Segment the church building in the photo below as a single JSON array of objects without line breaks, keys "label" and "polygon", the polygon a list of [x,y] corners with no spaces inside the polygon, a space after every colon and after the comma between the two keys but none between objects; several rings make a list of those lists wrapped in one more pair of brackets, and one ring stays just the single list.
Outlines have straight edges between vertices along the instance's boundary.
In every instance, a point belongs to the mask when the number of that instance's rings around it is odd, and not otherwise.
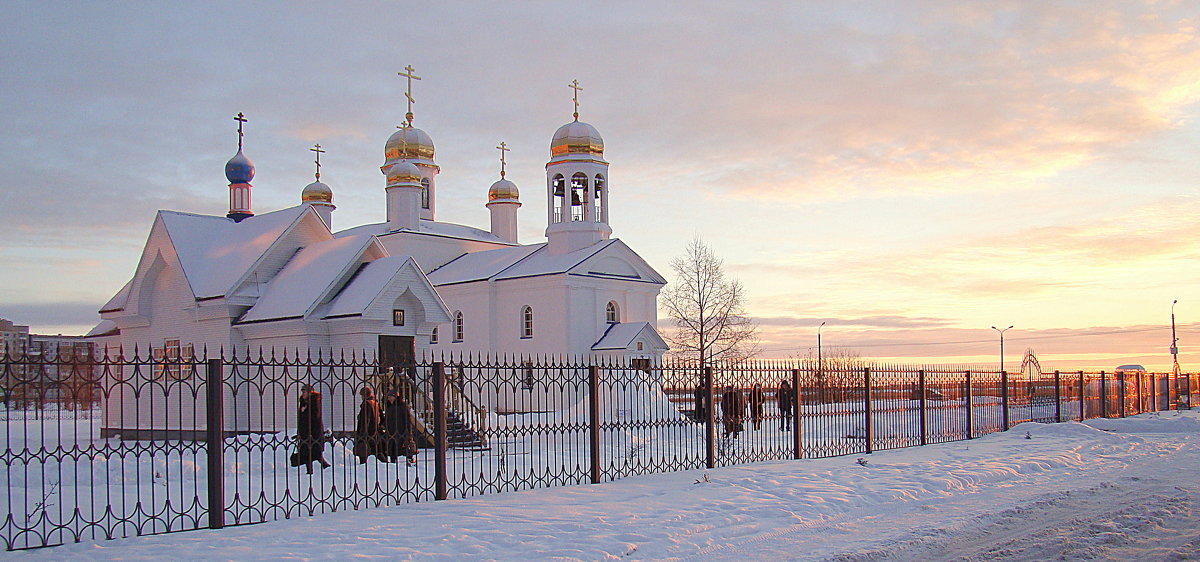
[{"label": "church building", "polygon": [[505,143],[501,143],[500,179],[478,195],[492,217],[487,230],[436,220],[440,173],[431,136],[413,125],[412,81],[420,79],[407,67],[409,112],[384,146],[382,222],[337,230],[333,190],[320,180],[320,145],[316,145],[317,180],[302,189],[298,206],[258,213],[253,209],[251,194],[256,169],[242,149],[244,117],[238,114],[239,152],[226,164],[230,206],[223,216],[159,210],[132,279],[100,310],[102,321],[89,335],[101,345],[168,359],[221,350],[286,350],[323,356],[379,356],[381,364],[426,356],[576,357],[627,362],[654,361],[668,348],[656,329],[658,293],[667,281],[626,244],[611,235],[609,163],[604,159],[604,141],[595,127],[578,120],[578,83],[573,81],[575,116],[551,136],[544,194],[547,239],[529,244],[519,243],[517,209],[523,205],[517,186],[506,178]]}]

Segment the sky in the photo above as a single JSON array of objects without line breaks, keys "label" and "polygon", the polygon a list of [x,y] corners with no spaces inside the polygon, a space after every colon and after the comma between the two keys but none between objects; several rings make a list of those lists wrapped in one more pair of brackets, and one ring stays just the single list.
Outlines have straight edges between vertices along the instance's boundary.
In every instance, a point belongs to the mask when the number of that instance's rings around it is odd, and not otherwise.
[{"label": "sky", "polygon": [[0,28],[0,225],[0,315],[42,333],[84,333],[99,320],[96,310],[130,278],[157,209],[224,215],[229,205],[223,163],[236,152],[236,113],[246,114],[246,153],[257,166],[252,203],[257,213],[293,206],[313,173],[311,145],[322,144],[322,178],[335,192],[335,229],[384,220],[383,144],[405,115],[403,67],[416,68],[414,124],[430,134],[438,148],[438,220],[486,227],[486,190],[499,177],[498,142],[508,144],[508,178],[521,188],[520,239],[526,243],[545,239],[544,168],[553,131],[571,119],[571,79],[581,82],[580,112],[606,139],[613,231],[670,279],[670,262],[698,235],[723,258],[727,272],[745,285],[764,357],[799,357],[815,352],[819,324],[823,349],[900,363],[999,363],[998,328],[1007,327],[1005,357],[1010,369],[1032,348],[1044,368],[1109,368],[1129,362],[1167,370],[1173,300],[1183,368],[1200,363],[1200,239],[1192,232],[1199,216],[1200,42],[1196,5],[1184,2],[839,2],[769,3],[546,2],[152,3],[7,2]]}]

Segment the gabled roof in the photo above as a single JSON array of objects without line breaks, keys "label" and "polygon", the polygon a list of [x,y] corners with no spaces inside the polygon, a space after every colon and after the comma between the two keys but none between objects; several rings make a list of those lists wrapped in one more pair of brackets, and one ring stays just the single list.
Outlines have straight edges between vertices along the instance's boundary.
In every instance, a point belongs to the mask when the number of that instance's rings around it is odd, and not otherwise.
[{"label": "gabled roof", "polygon": [[243,278],[273,244],[298,221],[305,212],[312,212],[303,205],[250,217],[238,222],[225,217],[200,215],[171,211],[159,211],[159,218],[163,223],[196,299],[224,296]]},{"label": "gabled roof", "polygon": [[[611,239],[565,254],[551,256],[545,243],[469,253],[461,256],[430,272],[429,277],[434,286],[439,286],[487,280],[501,280],[561,274],[566,274],[652,283],[661,285],[667,282],[655,270],[619,239]],[[632,263],[624,265],[629,271],[618,273],[594,271],[583,265],[600,263],[593,258],[600,260],[613,258]]]},{"label": "gabled roof", "polygon": [[389,230],[386,223],[377,223],[358,226],[335,233],[336,237],[370,234],[378,236],[384,236],[394,233],[413,233],[509,245],[513,244],[487,231],[473,227],[451,223],[433,221],[421,219],[416,230],[405,229],[401,230]]},{"label": "gabled roof", "polygon": [[449,321],[449,312],[424,274],[410,256],[390,256],[372,261],[362,266],[334,299],[328,308],[321,314],[324,318],[359,315],[364,313],[367,309],[389,286],[392,281],[403,269],[408,268],[412,274],[422,281],[430,299],[438,304],[441,314],[433,315],[440,322]]},{"label": "gabled roof", "polygon": [[442,285],[484,280],[489,279],[541,249],[545,243],[532,245],[498,249],[467,253],[437,268],[429,273],[429,279],[435,286]]},{"label": "gabled roof", "polygon": [[632,323],[618,323],[610,324],[607,330],[591,349],[595,351],[608,350],[622,350],[629,349],[637,339],[645,337],[654,349],[665,350],[668,346],[658,333],[656,329],[647,322],[634,322]]},{"label": "gabled roof", "polygon": [[129,293],[133,283],[132,277],[107,303],[100,308],[100,313],[122,310],[125,306],[128,299]]},{"label": "gabled roof", "polygon": [[[287,263],[279,273],[272,278],[263,294],[238,322],[256,322],[277,319],[304,317],[314,309],[339,280],[352,273],[362,260],[363,255],[371,245],[378,245],[377,240],[368,235],[328,240],[311,244],[299,250]],[[380,253],[387,253],[379,246]]]},{"label": "gabled roof", "polygon": [[89,331],[84,337],[86,338],[107,336],[119,334],[120,331],[115,321],[108,319],[104,319]]}]

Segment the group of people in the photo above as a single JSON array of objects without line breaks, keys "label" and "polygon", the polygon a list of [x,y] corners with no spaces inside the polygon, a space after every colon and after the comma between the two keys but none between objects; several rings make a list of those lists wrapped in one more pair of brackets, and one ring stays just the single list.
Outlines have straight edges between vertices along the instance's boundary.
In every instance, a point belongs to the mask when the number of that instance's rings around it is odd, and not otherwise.
[{"label": "group of people", "polygon": [[[373,389],[368,386],[359,390],[362,400],[356,422],[353,451],[360,463],[366,463],[369,456],[373,455],[385,462],[398,462],[399,457],[406,457],[408,465],[415,465],[418,452],[410,409],[397,388],[387,392],[382,406],[376,399]],[[323,469],[332,465],[324,458],[325,443],[328,439],[322,417],[321,394],[310,385],[305,384],[298,398],[296,449],[290,460],[293,467],[305,466],[308,475],[313,473],[313,462],[319,463]]]},{"label": "group of people", "polygon": [[[747,394],[731,385],[726,386],[719,400],[721,411],[720,419],[725,437],[739,437],[745,428],[745,420],[748,408],[750,420],[755,430],[760,430],[764,414],[764,407],[767,401],[766,394],[761,383],[755,383]],[[780,430],[791,430],[792,414],[795,395],[790,383],[786,380],[781,382],[775,394],[775,399],[778,405]],[[696,419],[705,420],[708,414],[705,388],[702,383],[696,387],[694,394],[694,402],[696,406]]]},{"label": "group of people", "polygon": [[382,406],[377,402],[372,387],[366,386],[359,391],[362,399],[355,429],[353,451],[360,463],[366,463],[369,456],[373,455],[383,462],[398,462],[399,457],[406,457],[408,465],[416,465],[418,449],[415,440],[411,410],[397,388],[387,392]]}]

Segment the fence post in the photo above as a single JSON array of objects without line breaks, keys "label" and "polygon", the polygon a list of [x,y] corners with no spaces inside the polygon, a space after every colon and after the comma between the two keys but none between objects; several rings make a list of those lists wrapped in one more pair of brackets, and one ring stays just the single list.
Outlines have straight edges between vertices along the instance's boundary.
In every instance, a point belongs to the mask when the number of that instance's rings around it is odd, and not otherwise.
[{"label": "fence post", "polygon": [[927,445],[927,439],[928,435],[927,428],[927,414],[926,379],[925,370],[921,369],[918,373],[918,385],[919,399],[921,446]]},{"label": "fence post", "polygon": [[1100,371],[1100,396],[1101,408],[1100,417],[1104,418],[1108,418],[1107,395],[1107,383],[1105,371]]},{"label": "fence post", "polygon": [[871,380],[869,367],[864,367],[864,386],[865,394],[864,398],[865,404],[865,430],[866,452],[869,454],[873,452],[873,438],[874,434],[873,427],[873,413],[871,397]]},{"label": "fence post", "polygon": [[715,406],[714,385],[712,368],[705,366],[702,372],[705,388],[706,416],[705,424],[706,428],[706,468],[715,468]]},{"label": "fence post", "polygon": [[1081,369],[1079,372],[1080,408],[1080,421],[1083,421],[1087,419],[1086,414],[1086,383],[1084,373]]},{"label": "fence post", "polygon": [[1122,418],[1126,417],[1126,384],[1125,386],[1126,377],[1125,372],[1114,373],[1116,379],[1118,390],[1118,403],[1120,412],[1118,416]]},{"label": "fence post", "polygon": [[1002,409],[1002,421],[1003,431],[1007,431],[1009,428],[1009,401],[1008,380],[1007,371],[1001,371],[1001,387]]},{"label": "fence post", "polygon": [[1139,372],[1135,374],[1135,379],[1136,389],[1135,393],[1136,405],[1134,413],[1137,414],[1142,413],[1145,409],[1145,405],[1142,391],[1144,380],[1143,374]]},{"label": "fence post", "polygon": [[1061,383],[1060,372],[1056,369],[1054,373],[1055,395],[1055,423],[1062,423],[1062,411],[1061,404],[1062,400]]},{"label": "fence post", "polygon": [[800,369],[792,369],[792,381],[793,393],[791,398],[792,402],[792,419],[794,459],[798,460],[803,458],[801,415],[800,409],[803,403],[801,399],[800,373]]},{"label": "fence post", "polygon": [[966,394],[965,398],[966,410],[966,425],[967,439],[974,439],[973,416],[972,379],[970,370],[965,371],[966,383]]},{"label": "fence post", "polygon": [[589,422],[591,483],[596,484],[601,482],[600,441],[600,434],[599,427],[600,423],[599,408],[599,367],[595,365],[590,365],[588,371],[589,401]]},{"label": "fence post", "polygon": [[222,529],[225,525],[224,458],[224,429],[223,425],[224,417],[223,409],[224,387],[222,358],[206,360],[206,400],[207,422],[206,432],[207,466],[207,482],[209,517],[209,527],[213,529]]},{"label": "fence post", "polygon": [[448,498],[447,483],[447,422],[445,365],[441,362],[434,362],[433,367],[434,434],[435,486],[435,500],[444,500]]}]

